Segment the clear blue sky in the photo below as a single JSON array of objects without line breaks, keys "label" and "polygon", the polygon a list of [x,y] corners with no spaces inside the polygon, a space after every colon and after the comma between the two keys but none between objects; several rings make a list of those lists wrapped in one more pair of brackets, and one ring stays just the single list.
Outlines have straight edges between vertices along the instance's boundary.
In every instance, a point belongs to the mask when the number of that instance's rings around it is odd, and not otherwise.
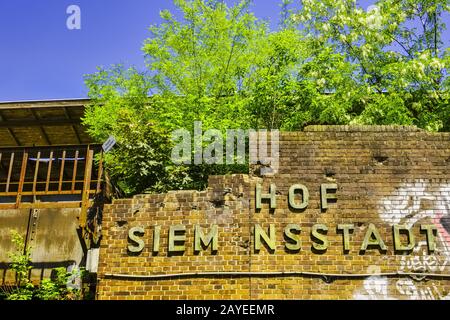
[{"label": "clear blue sky", "polygon": [[[94,72],[97,66],[107,66],[118,63],[143,67],[143,56],[140,50],[144,39],[150,36],[148,28],[151,24],[160,22],[159,11],[163,9],[173,9],[172,0],[0,0],[0,101],[76,98],[86,97],[87,91],[83,82],[83,75]],[[279,17],[279,0],[255,0],[252,8],[257,17],[270,19],[274,27]],[[67,7],[74,4],[81,8],[81,30],[69,30],[66,26],[66,21],[69,16],[66,12]],[[362,1],[362,6],[366,7],[370,0]],[[448,46],[448,35],[446,42]]]}]

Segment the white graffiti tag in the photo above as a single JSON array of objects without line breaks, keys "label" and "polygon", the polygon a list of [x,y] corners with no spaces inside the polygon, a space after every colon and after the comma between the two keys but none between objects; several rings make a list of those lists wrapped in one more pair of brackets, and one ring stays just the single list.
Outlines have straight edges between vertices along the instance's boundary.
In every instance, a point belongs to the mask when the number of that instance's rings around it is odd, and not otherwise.
[{"label": "white graffiti tag", "polygon": [[[433,255],[427,254],[427,246],[425,241],[419,241],[411,254],[400,257],[400,271],[418,273],[448,273],[450,265],[450,183],[430,183],[422,178],[401,185],[390,195],[381,199],[379,206],[379,216],[387,225],[401,224],[410,228],[417,223],[431,223],[435,225],[438,231],[436,239],[437,249]],[[422,300],[439,299],[450,300],[450,294],[443,292],[441,288],[431,281],[424,283],[420,281],[420,276],[416,279],[406,278],[391,280],[386,277],[378,276],[372,276],[364,280],[364,287],[354,293],[354,299],[389,299],[388,290],[396,290],[396,296],[403,296],[407,299],[418,299]],[[373,269],[374,265],[368,268]]]}]

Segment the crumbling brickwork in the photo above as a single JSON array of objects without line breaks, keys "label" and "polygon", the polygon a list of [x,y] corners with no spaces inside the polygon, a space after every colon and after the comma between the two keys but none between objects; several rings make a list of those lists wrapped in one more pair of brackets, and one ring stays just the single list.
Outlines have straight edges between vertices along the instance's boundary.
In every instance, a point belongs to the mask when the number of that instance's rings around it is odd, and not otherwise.
[{"label": "crumbling brickwork", "polygon": [[[450,297],[450,133],[431,133],[408,127],[372,126],[311,126],[300,132],[287,132],[280,135],[280,170],[272,176],[257,177],[258,168],[252,167],[249,175],[211,176],[206,191],[175,191],[165,194],[136,196],[131,199],[120,199],[105,207],[98,277],[98,299],[442,299]],[[308,207],[294,210],[288,203],[289,188],[296,184],[303,184],[309,191]],[[217,224],[217,252],[204,245],[200,251],[194,251],[196,224],[207,234]],[[410,230],[415,245],[409,250],[394,250],[393,228],[397,226]],[[170,226],[184,225],[184,251],[168,252]],[[266,195],[273,183],[276,187],[276,209],[269,209],[270,201],[263,199],[261,209],[257,211],[255,187],[259,184]],[[336,201],[330,200],[326,209],[322,209],[320,189],[323,184],[337,184]],[[260,250],[255,250],[255,228],[256,224],[270,237],[270,228],[274,229],[274,249],[264,240]],[[135,234],[145,244],[140,252],[129,252],[139,244],[129,238],[130,228],[143,227],[143,234]],[[375,228],[387,250],[372,244],[363,251],[364,238],[370,242],[375,239],[367,230]],[[341,225],[350,225],[347,250]],[[160,229],[159,244],[155,252],[155,226]],[[318,228],[323,237],[328,244],[314,236],[312,228]],[[412,244],[407,234],[401,234],[400,242]],[[298,240],[299,250],[291,250],[287,244],[295,244],[294,238]],[[427,233],[426,226],[435,228]],[[285,231],[295,225],[290,234]]]}]

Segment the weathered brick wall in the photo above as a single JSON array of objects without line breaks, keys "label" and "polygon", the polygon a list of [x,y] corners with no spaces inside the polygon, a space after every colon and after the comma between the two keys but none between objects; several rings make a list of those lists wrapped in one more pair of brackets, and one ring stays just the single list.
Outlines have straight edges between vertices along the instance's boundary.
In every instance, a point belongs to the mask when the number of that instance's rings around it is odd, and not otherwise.
[{"label": "weathered brick wall", "polygon": [[[450,298],[450,133],[429,133],[411,128],[383,127],[313,126],[302,132],[282,133],[280,144],[280,165],[278,174],[262,178],[253,174],[241,175],[210,177],[207,191],[176,191],[158,195],[141,195],[128,199],[117,200],[105,208],[103,220],[103,235],[100,253],[98,298],[103,299],[363,299],[437,299]],[[207,234],[213,224],[218,226],[218,250],[214,254],[209,247],[198,253],[194,252],[194,224],[199,224]],[[392,228],[394,224],[410,227],[417,243],[411,252],[394,251]],[[310,198],[308,208],[294,211],[287,203],[289,186],[298,183],[304,184],[309,190]],[[185,253],[168,255],[168,232],[170,225],[186,225]],[[275,226],[276,248],[272,251],[265,244],[258,253],[254,248],[254,224],[258,224],[268,233],[270,223]],[[263,193],[268,193],[271,182],[276,185],[277,208],[269,211],[269,202],[264,200],[261,210],[255,210],[255,185],[261,183]],[[364,253],[360,249],[370,223],[374,224],[387,247],[386,252],[370,246]],[[329,244],[325,252],[320,252],[312,248],[311,227],[317,224],[326,225]],[[289,223],[301,226],[301,248],[299,252],[287,250],[284,229]],[[320,185],[324,183],[337,183],[337,201],[329,204],[328,210],[320,210]],[[139,253],[130,253],[127,248],[133,244],[128,238],[128,229],[139,226],[144,227],[144,250]],[[436,225],[436,251],[428,252],[426,233],[420,231],[420,225]],[[343,235],[337,231],[337,224],[354,224],[354,229],[350,236],[350,251],[344,251]],[[154,226],[161,226],[160,249],[157,254],[152,252]],[[158,275],[167,275],[159,278],[150,278]]]}]

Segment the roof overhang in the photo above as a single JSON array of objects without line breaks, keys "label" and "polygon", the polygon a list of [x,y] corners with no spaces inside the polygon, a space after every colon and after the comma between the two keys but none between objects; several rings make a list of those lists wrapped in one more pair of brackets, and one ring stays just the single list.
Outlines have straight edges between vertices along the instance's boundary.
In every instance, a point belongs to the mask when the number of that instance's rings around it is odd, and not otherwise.
[{"label": "roof overhang", "polygon": [[0,102],[0,147],[21,146],[38,146],[67,145],[88,144],[93,142],[82,125],[80,120],[84,114],[85,106],[91,101],[88,99],[62,99],[60,100],[26,101]]}]

